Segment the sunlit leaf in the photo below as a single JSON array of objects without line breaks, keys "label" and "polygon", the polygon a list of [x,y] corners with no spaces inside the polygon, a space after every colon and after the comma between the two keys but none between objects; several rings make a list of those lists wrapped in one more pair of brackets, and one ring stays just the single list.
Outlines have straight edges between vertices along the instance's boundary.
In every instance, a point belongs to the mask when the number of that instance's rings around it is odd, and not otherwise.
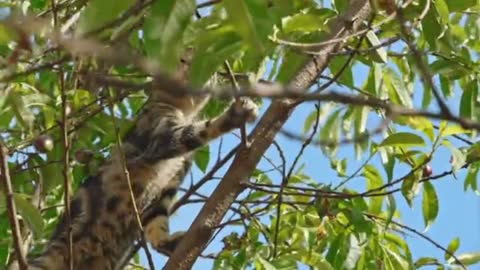
[{"label": "sunlit leaf", "polygon": [[135,0],[90,0],[86,8],[81,14],[79,21],[79,29],[82,33],[86,33],[95,30],[99,29],[105,26],[111,22],[135,3]]},{"label": "sunlit leaf", "polygon": [[[480,262],[480,252],[475,252],[473,253],[467,253],[459,255],[456,257],[465,265],[472,265],[476,264]],[[449,263],[454,264],[456,264],[455,260],[453,257],[449,259]]]},{"label": "sunlit leaf", "polygon": [[229,18],[236,30],[244,40],[246,40],[252,48],[258,49],[258,53],[262,53],[264,49],[262,42],[260,40],[253,22],[253,19],[245,2],[245,1],[227,0],[223,2]]},{"label": "sunlit leaf", "polygon": [[447,249],[449,252],[450,253],[445,252],[444,258],[446,259],[444,260],[448,260],[452,257],[451,254],[455,254],[455,253],[458,249],[460,245],[460,239],[457,237],[451,241],[448,246]]},{"label": "sunlit leaf", "polygon": [[[380,173],[374,166],[370,165],[366,165],[364,168],[364,173],[367,180],[367,186],[368,190],[371,190],[376,189],[382,186],[383,182],[382,177]],[[383,196],[373,196],[368,199],[370,200],[369,211],[370,212],[374,214],[378,214],[381,212],[383,203]],[[376,193],[380,193],[384,190],[382,189],[375,192]]]},{"label": "sunlit leaf", "polygon": [[423,200],[422,205],[423,215],[425,226],[425,231],[429,230],[428,229],[435,220],[437,218],[439,210],[439,203],[437,195],[434,186],[428,181],[424,182],[423,183]]},{"label": "sunlit leaf", "polygon": [[423,266],[432,265],[439,263],[437,259],[432,257],[422,257],[416,260],[414,264],[415,266],[415,267],[419,268]]},{"label": "sunlit leaf", "polygon": [[390,135],[378,146],[424,146],[425,144],[423,138],[415,134],[406,132],[398,132]]},{"label": "sunlit leaf", "polygon": [[382,46],[380,41],[376,35],[373,31],[368,31],[366,35],[368,41],[371,46],[376,48],[375,50],[371,50],[370,56],[371,56],[374,61],[381,63],[387,63],[388,59],[387,53],[384,47]]},{"label": "sunlit leaf", "polygon": [[182,53],[184,52],[183,48],[183,36],[186,29],[190,22],[195,11],[196,3],[194,0],[167,0],[165,1],[156,1],[151,8],[151,13],[147,16],[144,27],[145,39],[145,47],[148,55],[157,61],[164,71],[171,73],[175,71],[180,59]]},{"label": "sunlit leaf", "polygon": [[209,162],[210,154],[209,147],[208,145],[199,149],[195,152],[194,159],[195,163],[199,169],[203,172],[205,172],[207,168]]},{"label": "sunlit leaf", "polygon": [[40,236],[42,234],[44,226],[44,221],[38,209],[31,204],[22,194],[15,193],[13,197],[18,210],[23,219],[25,220],[36,236]]}]

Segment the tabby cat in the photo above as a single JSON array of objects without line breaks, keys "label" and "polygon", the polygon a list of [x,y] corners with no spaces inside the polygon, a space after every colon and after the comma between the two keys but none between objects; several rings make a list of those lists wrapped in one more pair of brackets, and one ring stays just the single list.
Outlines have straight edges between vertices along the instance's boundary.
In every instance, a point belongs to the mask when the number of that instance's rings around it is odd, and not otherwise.
[{"label": "tabby cat", "polygon": [[[254,120],[257,114],[257,107],[251,100],[245,99],[234,103],[219,117],[205,121],[196,121],[196,116],[210,98],[206,95],[196,96],[172,94],[168,91],[158,90],[151,92],[149,99],[137,119],[135,124],[123,140],[123,151],[132,185],[133,192],[140,214],[146,238],[155,249],[163,252],[172,250],[180,237],[170,237],[168,225],[169,207],[184,177],[190,168],[193,151],[223,134]],[[126,251],[133,245],[140,235],[130,197],[130,193],[120,153],[113,151],[110,158],[101,166],[97,173],[85,180],[71,201],[71,227],[74,269],[80,270],[107,269],[118,269],[118,263]],[[68,269],[67,230],[66,221],[63,217],[42,254],[29,262],[29,270],[39,269],[58,270]]]}]

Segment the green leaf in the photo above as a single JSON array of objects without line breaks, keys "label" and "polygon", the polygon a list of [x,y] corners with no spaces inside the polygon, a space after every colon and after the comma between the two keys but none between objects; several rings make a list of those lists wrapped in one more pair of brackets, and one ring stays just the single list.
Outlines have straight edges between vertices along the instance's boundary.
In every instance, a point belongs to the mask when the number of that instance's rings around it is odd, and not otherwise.
[{"label": "green leaf", "polygon": [[37,237],[41,235],[43,231],[44,226],[44,222],[42,217],[38,209],[32,205],[29,201],[26,200],[22,194],[14,193],[13,196],[16,205],[19,212],[22,217],[27,223],[30,228],[34,233]]},{"label": "green leaf", "polygon": [[180,61],[181,53],[183,53],[183,37],[186,29],[190,23],[196,8],[196,0],[163,0],[161,1],[156,1],[152,7],[151,12],[146,18],[145,24],[143,29],[145,34],[145,46],[148,56],[156,60],[163,70],[171,74],[175,71]]},{"label": "green leaf", "polygon": [[439,209],[439,203],[437,195],[433,185],[428,181],[424,182],[423,183],[423,201],[422,205],[423,215],[425,226],[424,232],[425,231],[427,231],[431,224],[434,222],[438,215]]},{"label": "green leaf", "polygon": [[[369,164],[364,167],[364,173],[367,180],[367,189],[370,190],[380,187],[384,184],[383,183],[382,177],[379,171],[372,165]],[[380,214],[382,209],[383,200],[384,196],[373,196],[369,198],[370,202],[369,208],[369,212],[373,214]],[[382,193],[382,189],[377,192]]]},{"label": "green leaf", "polygon": [[469,188],[467,187],[471,187],[472,190],[478,193],[478,183],[477,185],[478,178],[477,176],[480,169],[480,164],[473,164],[469,166],[468,170],[467,175],[464,182],[464,191],[465,191]]},{"label": "green leaf", "polygon": [[[464,76],[470,73],[466,68],[456,61],[441,59],[439,59],[430,64],[430,69],[432,74],[436,74],[443,75],[439,78],[443,78],[447,80],[447,81],[443,82],[448,86],[448,79],[449,80],[455,80]],[[444,95],[449,96],[446,92],[452,89],[444,89]]]},{"label": "green leaf", "polygon": [[451,124],[442,129],[440,135],[445,137],[448,136],[462,134],[467,134],[471,133],[471,130],[468,130],[461,127],[460,125],[456,124]]},{"label": "green leaf", "polygon": [[25,129],[29,131],[33,128],[33,124],[35,117],[31,110],[27,107],[22,96],[21,97],[19,85],[18,87],[15,87],[15,90],[11,90],[8,94],[7,101],[6,101],[15,114],[16,118]]},{"label": "green leaf", "polygon": [[305,33],[314,32],[322,30],[325,26],[328,19],[336,14],[330,9],[313,9],[305,13],[299,13],[292,16],[289,16],[282,19],[282,29],[284,33],[296,32],[296,31]]},{"label": "green leaf", "polygon": [[355,236],[354,234],[350,234],[349,239],[349,246],[347,256],[342,268],[345,269],[355,269],[355,265],[356,265],[362,253],[362,249],[358,240]]},{"label": "green leaf", "polygon": [[387,146],[424,146],[425,144],[423,138],[415,134],[406,132],[398,132],[390,135],[379,145],[384,147]]},{"label": "green leaf", "polygon": [[[361,138],[364,136],[366,129],[367,121],[370,110],[368,107],[355,107],[354,110],[353,114],[354,128],[354,136],[355,140],[359,142],[355,144],[355,153],[358,160],[367,149],[369,141]],[[364,143],[361,142],[363,141]]]},{"label": "green leaf", "polygon": [[[333,58],[332,58],[330,62],[329,63],[329,67],[333,77],[337,78],[338,77],[337,81],[340,83],[350,87],[353,87],[354,83],[353,78],[352,67],[352,63],[347,56],[338,56]],[[345,64],[347,64],[346,68]]]},{"label": "green leaf", "polygon": [[474,119],[474,110],[478,92],[477,84],[477,80],[472,80],[472,81],[468,83],[466,87],[463,91],[460,102],[460,116],[464,118]]},{"label": "green leaf", "polygon": [[242,45],[241,40],[237,33],[230,26],[226,27],[224,26],[219,28],[207,31],[199,35],[199,39],[195,41],[195,54],[192,61],[190,75],[190,83],[194,86],[203,86],[206,82],[218,68],[219,66],[224,64],[225,60],[240,51]]},{"label": "green leaf", "polygon": [[449,20],[450,13],[447,5],[445,1],[446,0],[435,0],[435,8],[439,16],[441,24],[444,25],[448,24]]},{"label": "green leaf", "polygon": [[229,20],[232,24],[241,37],[248,43],[251,48],[255,48],[258,54],[261,54],[265,49],[261,41],[258,36],[257,31],[248,7],[244,1],[230,0],[224,0],[223,3],[227,12]]},{"label": "green leaf", "polygon": [[421,268],[419,267],[431,265],[439,263],[437,259],[432,257],[421,257],[417,261],[416,260],[414,264],[416,268]]},{"label": "green leaf", "polygon": [[475,162],[480,160],[480,143],[476,143],[474,144],[468,148],[466,155],[466,162],[471,163]]},{"label": "green leaf", "polygon": [[[480,252],[475,252],[473,253],[467,253],[459,255],[456,257],[465,265],[471,265],[476,264],[480,262]],[[449,261],[449,263],[454,264],[456,264],[454,258],[450,258]]]},{"label": "green leaf", "polygon": [[302,54],[292,51],[288,50],[283,57],[283,61],[276,79],[280,84],[287,84],[296,73],[304,64],[308,58],[307,57],[306,55]]},{"label": "green leaf", "polygon": [[420,179],[420,175],[414,173],[413,175],[409,175],[402,183],[401,190],[403,196],[406,200],[410,207],[412,207],[412,205],[413,199],[418,191],[419,182],[417,181]]},{"label": "green leaf", "polygon": [[373,61],[380,63],[387,63],[388,61],[388,56],[386,51],[384,47],[382,46],[380,41],[374,32],[370,30],[366,33],[367,40],[372,47],[376,47],[376,49],[374,50],[369,50],[369,54],[371,57]]},{"label": "green leaf", "polygon": [[199,149],[195,152],[194,159],[195,163],[199,169],[203,172],[205,172],[208,166],[210,155],[209,146],[207,145]]},{"label": "green leaf", "polygon": [[413,107],[412,99],[411,98],[404,83],[396,72],[390,68],[386,68],[385,70],[385,74],[384,79],[385,79],[385,83],[388,83],[389,89],[394,91],[389,91],[391,94],[391,98],[396,98],[398,103],[405,106],[409,108]]},{"label": "green leaf", "polygon": [[266,260],[259,256],[256,256],[255,259],[255,261],[259,263],[262,267],[261,269],[270,270],[276,270],[277,268]]},{"label": "green leaf", "polygon": [[454,12],[458,12],[463,11],[471,7],[475,7],[473,6],[477,5],[477,0],[446,0],[446,2],[450,11]]},{"label": "green leaf", "polygon": [[437,47],[437,43],[436,45],[437,39],[438,39],[442,36],[442,32],[444,28],[442,24],[438,21],[437,17],[433,8],[431,8],[426,15],[422,21],[421,19],[422,28],[422,32],[425,38],[432,49],[436,49]]},{"label": "green leaf", "polygon": [[326,122],[321,130],[319,135],[320,141],[330,143],[330,145],[322,145],[321,148],[327,155],[333,155],[338,147],[338,142],[340,135],[340,117],[339,119],[340,109],[332,113]]},{"label": "green leaf", "polygon": [[81,33],[86,33],[100,28],[117,18],[121,14],[129,8],[136,1],[132,0],[89,0],[87,6],[81,14],[79,21],[79,29]]},{"label": "green leaf", "polygon": [[388,214],[386,219],[385,220],[385,228],[387,229],[394,215],[397,208],[396,203],[396,201],[393,195],[391,194],[389,194],[387,198],[388,200]]},{"label": "green leaf", "polygon": [[442,142],[442,145],[445,145],[450,151],[452,155],[452,159],[451,163],[454,170],[455,171],[459,170],[462,166],[464,166],[466,161],[466,157],[464,153],[450,143],[450,141],[446,141],[446,140]]},{"label": "green leaf", "polygon": [[455,254],[455,253],[458,249],[460,245],[460,239],[457,237],[451,241],[447,248],[447,249],[449,252],[450,253],[445,252],[444,256],[445,260],[449,260],[452,256],[449,254]]},{"label": "green leaf", "polygon": [[303,129],[303,133],[306,134],[312,127],[316,120],[319,116],[319,114],[316,109],[309,114],[305,120]]}]

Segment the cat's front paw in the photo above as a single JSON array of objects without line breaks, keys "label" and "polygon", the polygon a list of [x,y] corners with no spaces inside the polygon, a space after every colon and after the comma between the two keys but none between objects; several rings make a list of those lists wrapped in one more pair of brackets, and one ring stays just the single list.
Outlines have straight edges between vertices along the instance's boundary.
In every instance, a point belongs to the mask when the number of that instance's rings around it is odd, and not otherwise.
[{"label": "cat's front paw", "polygon": [[231,120],[235,126],[243,125],[246,122],[254,122],[258,115],[258,107],[251,99],[247,98],[240,98],[233,103],[230,108],[230,115]]}]

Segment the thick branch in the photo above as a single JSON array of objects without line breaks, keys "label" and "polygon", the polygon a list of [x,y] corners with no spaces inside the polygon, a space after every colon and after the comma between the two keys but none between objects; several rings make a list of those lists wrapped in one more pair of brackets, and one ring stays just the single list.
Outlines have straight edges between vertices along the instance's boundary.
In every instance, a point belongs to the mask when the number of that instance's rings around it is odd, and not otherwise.
[{"label": "thick branch", "polygon": [[[268,149],[274,138],[288,118],[294,108],[292,99],[282,99],[275,102],[269,107],[250,137],[251,147],[241,146],[232,164],[223,179],[204,206],[184,238],[189,240],[181,241],[164,268],[169,270],[190,269],[197,258],[206,246],[214,231],[237,196],[246,187],[241,183],[246,183],[249,177],[264,153]],[[297,74],[289,85],[296,89],[308,89],[327,66],[331,53],[339,51],[344,43],[332,43],[320,48],[321,53],[310,60]],[[370,12],[369,0],[351,0],[349,9],[342,15],[333,21],[330,33],[330,40],[347,36],[350,30],[355,30],[360,27],[362,22],[369,16]]]}]

